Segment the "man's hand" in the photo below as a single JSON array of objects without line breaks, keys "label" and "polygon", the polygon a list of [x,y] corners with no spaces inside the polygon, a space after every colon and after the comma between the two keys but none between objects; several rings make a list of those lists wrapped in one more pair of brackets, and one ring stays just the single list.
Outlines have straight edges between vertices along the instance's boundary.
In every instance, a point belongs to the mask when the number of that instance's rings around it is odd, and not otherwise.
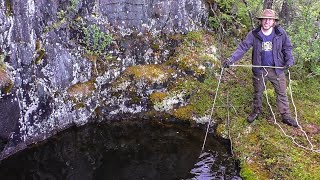
[{"label": "man's hand", "polygon": [[225,59],[222,64],[223,68],[229,68],[231,63],[229,59]]},{"label": "man's hand", "polygon": [[291,66],[292,65],[285,64],[284,67],[285,70],[288,70]]}]

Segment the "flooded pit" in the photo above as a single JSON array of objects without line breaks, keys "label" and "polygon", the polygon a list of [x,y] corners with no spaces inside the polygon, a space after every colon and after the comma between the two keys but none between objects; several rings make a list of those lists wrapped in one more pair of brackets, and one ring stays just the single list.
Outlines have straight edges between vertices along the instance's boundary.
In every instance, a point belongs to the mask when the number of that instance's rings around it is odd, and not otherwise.
[{"label": "flooded pit", "polygon": [[79,128],[71,128],[45,141],[18,153],[2,161],[0,165],[0,179],[39,179],[98,180],[103,179],[130,180],[153,179],[157,180],[186,179],[241,179],[239,176],[239,170],[237,164],[230,154],[230,147],[220,139],[215,138],[210,134],[207,140],[204,153],[201,150],[205,131],[200,128],[193,128],[186,124],[176,123],[163,123],[155,121],[134,121],[118,122],[112,122],[100,124],[92,124],[83,126]]}]

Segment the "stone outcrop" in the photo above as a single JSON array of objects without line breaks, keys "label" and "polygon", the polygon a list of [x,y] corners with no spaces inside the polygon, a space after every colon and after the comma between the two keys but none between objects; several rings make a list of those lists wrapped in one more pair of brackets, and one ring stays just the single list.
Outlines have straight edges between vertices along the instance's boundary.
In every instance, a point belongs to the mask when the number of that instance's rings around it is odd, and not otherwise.
[{"label": "stone outcrop", "polygon": [[[0,0],[0,51],[6,71],[0,74],[4,84],[12,84],[6,92],[2,91],[0,99],[0,138],[9,141],[1,156],[3,158],[31,143],[41,140],[73,125],[81,125],[94,120],[96,116],[102,115],[105,119],[120,119],[124,113],[128,116],[148,111],[148,105],[145,92],[137,93],[142,96],[135,98],[130,97],[130,88],[126,82],[117,80],[120,74],[130,66],[164,63],[173,52],[177,42],[167,37],[173,34],[179,34],[201,29],[207,18],[207,8],[204,0],[92,0],[64,0],[60,1],[46,0]],[[147,91],[152,91],[152,88],[161,88],[161,83],[148,84]],[[122,82],[115,87],[110,86],[117,82]],[[137,82],[136,86],[146,86]]]}]

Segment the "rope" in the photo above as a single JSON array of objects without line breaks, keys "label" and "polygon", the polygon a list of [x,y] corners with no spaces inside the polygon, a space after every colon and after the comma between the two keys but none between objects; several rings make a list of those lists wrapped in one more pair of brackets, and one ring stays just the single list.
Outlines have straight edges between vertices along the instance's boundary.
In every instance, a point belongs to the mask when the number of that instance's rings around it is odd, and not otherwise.
[{"label": "rope", "polygon": [[252,65],[236,65],[232,64],[232,65],[229,66],[232,67],[248,67],[253,68],[251,67],[264,68],[269,68],[280,69],[284,69],[284,67],[270,66],[266,66]]},{"label": "rope", "polygon": [[202,152],[204,149],[205,145],[209,129],[210,126],[212,121],[212,117],[214,109],[217,96],[219,88],[220,85],[223,72],[224,69],[222,67],[218,83],[215,94],[214,99],[213,106],[212,104],[211,112],[209,117],[209,121],[208,123],[206,132],[202,147]]},{"label": "rope", "polygon": [[[300,129],[304,134],[306,137],[308,141],[311,146],[311,148],[306,147],[302,145],[297,142],[296,142],[295,138],[287,134],[281,126],[277,121],[275,115],[275,114],[272,109],[272,107],[269,101],[269,99],[267,93],[265,93],[266,98],[267,102],[268,105],[273,116],[274,122],[281,130],[283,134],[287,137],[291,139],[294,144],[301,148],[315,152],[320,153],[320,150],[315,150],[314,151],[313,146],[306,133],[300,125],[298,125]],[[265,90],[266,92],[266,85],[265,80],[263,74],[262,77],[264,85]],[[297,122],[297,124],[299,124],[297,118],[297,111],[295,106],[294,104],[296,117],[295,118]],[[266,69],[264,68],[267,74],[265,75],[266,77],[268,73]],[[292,91],[290,87],[290,93],[292,96]],[[291,81],[290,77],[289,79],[289,83]],[[293,103],[293,99],[291,95],[291,97]]]},{"label": "rope", "polygon": [[[292,103],[294,107],[295,111],[295,119],[299,128],[304,134],[311,148],[306,147],[296,142],[295,138],[287,134],[284,130],[276,120],[275,114],[272,109],[272,107],[270,103],[268,98],[267,93],[265,93],[267,102],[273,116],[274,122],[281,130],[283,134],[287,137],[291,139],[294,144],[299,147],[313,152],[320,153],[320,150],[315,150],[313,145],[310,140],[307,134],[299,124],[297,116],[297,109],[293,100],[292,90],[291,83],[291,77],[290,72],[288,69],[289,89]],[[208,124],[202,147],[202,152],[204,149],[205,145],[210,126],[212,121],[212,117],[214,109],[219,87],[221,82],[221,78],[223,73],[224,68],[222,68],[215,94],[214,101],[212,106],[209,120]],[[247,65],[229,65],[232,67],[251,67],[249,68],[255,67],[264,68],[267,74],[268,73],[265,68],[272,68],[276,69],[277,68],[282,69],[285,67],[267,66]],[[229,118],[229,106],[227,103],[228,111],[228,118],[227,122],[228,128],[228,134],[231,144],[231,151],[232,149],[232,143],[230,135]],[[263,74],[262,76],[265,90],[266,92],[266,85],[265,80]]]},{"label": "rope", "polygon": [[288,71],[289,87],[290,94],[291,100],[292,103],[295,111],[295,119],[297,123],[297,124],[300,129],[304,134],[307,139],[307,140],[311,147],[312,150],[314,147],[310,140],[309,141],[309,136],[308,138],[307,134],[300,125],[298,121],[297,109],[293,99],[293,94],[291,83],[291,74],[289,70]]}]

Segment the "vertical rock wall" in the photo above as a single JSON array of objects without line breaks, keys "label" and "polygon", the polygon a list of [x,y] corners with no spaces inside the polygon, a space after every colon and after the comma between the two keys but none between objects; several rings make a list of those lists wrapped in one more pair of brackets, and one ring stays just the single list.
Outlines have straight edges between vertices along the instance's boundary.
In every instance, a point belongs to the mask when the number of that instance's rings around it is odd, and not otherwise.
[{"label": "vertical rock wall", "polygon": [[[3,77],[7,77],[5,82],[0,80],[1,93],[0,102],[0,138],[10,141],[2,154],[2,158],[11,153],[16,145],[26,145],[43,139],[57,132],[75,124],[80,125],[87,123],[94,115],[101,102],[115,101],[114,97],[108,93],[108,87],[127,67],[142,64],[157,64],[166,61],[174,45],[164,37],[171,34],[184,33],[202,28],[207,19],[207,9],[204,0],[61,0],[0,0],[0,65],[4,73]],[[112,42],[105,48],[101,49],[102,43],[106,43],[105,35],[112,36]],[[142,112],[144,108],[136,108],[132,113]],[[151,47],[156,44],[157,52]],[[122,110],[112,112],[122,113]]]}]

